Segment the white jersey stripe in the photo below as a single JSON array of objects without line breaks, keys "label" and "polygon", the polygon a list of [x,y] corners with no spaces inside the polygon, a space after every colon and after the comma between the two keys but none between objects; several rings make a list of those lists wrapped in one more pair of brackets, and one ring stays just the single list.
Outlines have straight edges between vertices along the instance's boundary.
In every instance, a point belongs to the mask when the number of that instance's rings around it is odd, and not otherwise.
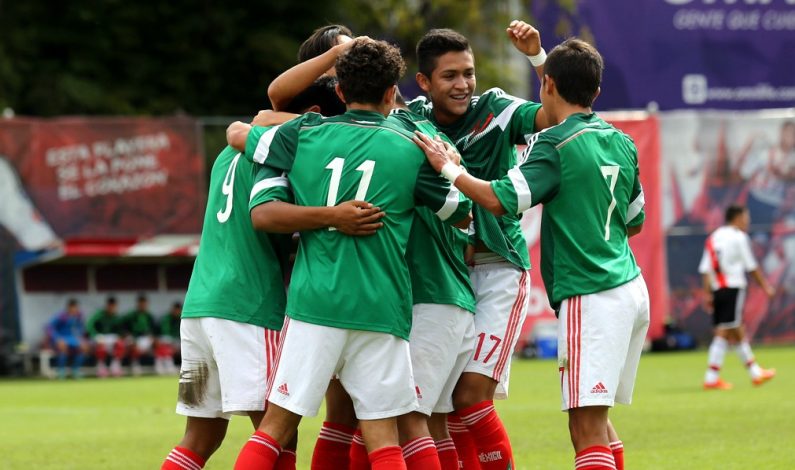
[{"label": "white jersey stripe", "polygon": [[449,218],[454,214],[457,209],[459,205],[460,192],[456,187],[451,184],[451,188],[446,197],[443,206],[435,213],[443,222]]},{"label": "white jersey stripe", "polygon": [[639,215],[645,204],[645,198],[643,190],[641,189],[640,193],[632,203],[628,207],[626,219],[627,223],[629,223],[633,220]]},{"label": "white jersey stripe", "polygon": [[289,187],[288,179],[284,175],[279,177],[267,178],[256,183],[253,187],[250,196],[250,201],[254,199],[259,193],[269,188],[280,186],[283,187]]},{"label": "white jersey stripe", "polygon": [[518,165],[507,172],[517,196],[517,214],[520,214],[532,206],[532,194],[528,184]]},{"label": "white jersey stripe", "polygon": [[269,154],[269,148],[272,142],[274,136],[279,127],[280,126],[274,126],[265,132],[260,138],[258,142],[253,156],[252,157],[253,161],[260,164],[263,164],[267,158]]}]

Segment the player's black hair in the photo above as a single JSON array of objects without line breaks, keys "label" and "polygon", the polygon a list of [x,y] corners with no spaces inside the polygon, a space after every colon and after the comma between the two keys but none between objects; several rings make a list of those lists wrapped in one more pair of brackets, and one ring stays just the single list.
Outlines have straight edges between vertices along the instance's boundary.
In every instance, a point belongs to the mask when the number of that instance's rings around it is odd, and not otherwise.
[{"label": "player's black hair", "polygon": [[383,41],[369,40],[358,40],[355,44],[337,59],[336,68],[340,88],[347,103],[380,104],[387,89],[395,85],[405,72],[405,65],[398,48]]},{"label": "player's black hair", "polygon": [[743,214],[747,210],[745,206],[739,205],[730,205],[725,212],[725,223],[732,223],[735,219]]},{"label": "player's black hair", "polygon": [[179,308],[180,310],[182,307],[182,303],[180,301],[176,301],[172,304],[172,308],[175,309]]},{"label": "player's black hair", "polygon": [[467,51],[472,52],[470,45],[466,37],[451,29],[432,29],[421,38],[416,47],[416,55],[419,72],[429,78],[436,67],[437,63],[439,57],[449,52],[458,52]]},{"label": "player's black hair", "polygon": [[604,65],[602,57],[596,49],[585,41],[575,38],[570,38],[554,48],[548,55],[544,68],[545,75],[553,79],[559,94],[566,102],[584,107],[591,107],[597,95],[601,82]]},{"label": "player's black hair", "polygon": [[116,297],[111,295],[106,298],[106,304],[109,305],[115,305],[117,304],[117,300]]},{"label": "player's black hair", "polygon": [[344,113],[346,110],[345,104],[337,96],[335,87],[338,82],[335,77],[327,76],[321,76],[311,85],[293,98],[285,109],[286,112],[301,114],[305,112],[310,106],[316,105],[320,107],[320,114],[327,116],[335,116]]},{"label": "player's black hair", "polygon": [[143,302],[148,301],[148,300],[147,296],[143,293],[139,293],[139,294],[137,297],[137,302]]},{"label": "player's black hair", "polygon": [[69,298],[67,301],[67,307],[74,307],[78,305],[79,303],[77,299],[75,298]]},{"label": "player's black hair", "polygon": [[354,37],[350,29],[343,25],[332,24],[318,28],[303,42],[299,48],[298,55],[299,62],[303,62],[320,55],[327,51],[337,44],[338,36],[343,35]]}]

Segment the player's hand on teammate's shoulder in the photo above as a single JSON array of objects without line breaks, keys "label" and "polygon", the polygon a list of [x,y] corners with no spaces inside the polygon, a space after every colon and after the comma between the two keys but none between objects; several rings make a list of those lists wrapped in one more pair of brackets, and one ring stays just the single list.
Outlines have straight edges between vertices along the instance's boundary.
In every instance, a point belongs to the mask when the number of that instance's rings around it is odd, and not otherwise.
[{"label": "player's hand on teammate's shoulder", "polygon": [[375,234],[377,230],[383,226],[383,223],[379,220],[386,215],[380,208],[364,201],[352,200],[341,203],[334,207],[334,218],[331,225],[340,232],[347,235],[362,236]]},{"label": "player's hand on teammate's shoulder", "polygon": [[456,165],[460,165],[461,158],[460,154],[455,147],[444,141],[437,135],[432,139],[428,136],[415,130],[414,141],[423,151],[432,167],[439,172],[446,163],[451,162]]},{"label": "player's hand on teammate's shoulder", "polygon": [[506,32],[516,49],[528,56],[534,56],[540,53],[541,49],[541,45],[540,32],[530,24],[520,20],[513,20],[506,29]]}]

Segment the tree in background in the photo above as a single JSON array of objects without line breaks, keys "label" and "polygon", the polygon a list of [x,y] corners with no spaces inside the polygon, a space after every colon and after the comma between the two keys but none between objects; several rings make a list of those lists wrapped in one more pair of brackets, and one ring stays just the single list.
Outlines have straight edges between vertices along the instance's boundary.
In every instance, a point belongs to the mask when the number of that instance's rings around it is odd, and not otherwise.
[{"label": "tree in background", "polygon": [[126,2],[119,0],[76,0],[64,2],[0,0],[0,109],[8,107],[23,115],[48,116],[71,114],[133,114],[250,115],[267,106],[266,85],[279,73],[294,63],[298,46],[315,27],[331,22],[347,23],[355,32],[397,42],[410,64],[405,82],[406,94],[413,97],[419,91],[414,85],[414,45],[430,27],[456,28],[471,39],[476,56],[480,91],[498,85],[519,96],[527,95],[527,66],[517,60],[505,37],[504,28],[512,17],[529,17],[528,0],[373,0],[301,1],[287,0],[210,2],[190,0]]}]

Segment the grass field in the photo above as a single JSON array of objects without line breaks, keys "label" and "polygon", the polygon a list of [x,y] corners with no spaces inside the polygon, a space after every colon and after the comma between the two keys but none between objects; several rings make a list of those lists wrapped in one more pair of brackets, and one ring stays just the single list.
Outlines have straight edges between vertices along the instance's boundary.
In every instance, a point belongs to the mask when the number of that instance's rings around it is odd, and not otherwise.
[{"label": "grass field", "polygon": [[[754,388],[735,355],[727,355],[723,378],[736,384],[734,391],[702,391],[700,386],[706,359],[706,352],[647,355],[642,358],[633,406],[615,408],[611,416],[625,444],[627,469],[795,469],[795,416],[795,348],[758,348],[756,352],[761,365],[778,368],[778,377],[762,387]],[[185,420],[173,413],[177,378],[148,377],[135,379],[66,381],[22,380],[0,381],[0,469],[155,469],[181,436]],[[559,382],[556,363],[548,361],[515,361],[513,368],[510,400],[497,404],[511,436],[518,469],[571,469],[573,458],[566,429],[566,414],[559,412]],[[238,451],[251,432],[247,418],[233,419],[225,443],[205,469],[231,469]],[[321,420],[315,417],[302,422],[298,468],[307,469]]]}]

